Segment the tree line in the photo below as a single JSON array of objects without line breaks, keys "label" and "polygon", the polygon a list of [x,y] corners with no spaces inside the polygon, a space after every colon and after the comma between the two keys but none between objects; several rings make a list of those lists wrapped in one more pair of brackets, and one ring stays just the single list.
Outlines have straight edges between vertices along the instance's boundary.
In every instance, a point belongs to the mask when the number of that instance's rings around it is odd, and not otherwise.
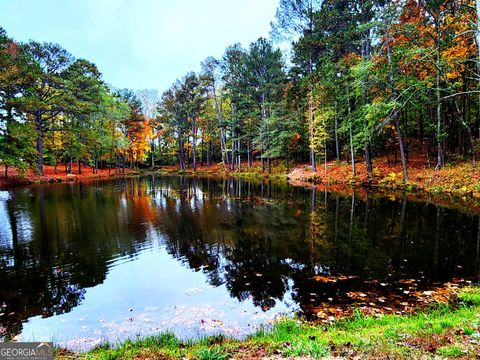
[{"label": "tree line", "polygon": [[92,166],[94,172],[105,163],[116,164],[125,168],[126,162],[130,165],[143,162],[146,158],[150,147],[148,139],[152,137],[151,127],[142,112],[139,96],[130,90],[113,90],[105,84],[95,64],[83,59],[76,59],[58,44],[30,41],[26,43],[19,43],[8,37],[5,31],[0,29],[0,161],[5,167],[5,178],[10,167],[25,171],[28,167],[34,167],[40,175],[44,175],[44,162],[54,165],[56,172],[58,164],[65,164],[67,171],[73,172],[72,168],[76,162],[80,174],[82,164],[87,163]]},{"label": "tree line", "polygon": [[[2,33],[0,59],[0,107],[3,121],[0,159],[5,165],[19,167],[36,157],[41,173],[43,158],[53,164],[89,161],[95,168],[104,164],[127,166],[152,166],[178,163],[182,171],[221,162],[226,171],[243,171],[258,162],[264,172],[271,172],[272,163],[284,162],[287,168],[296,162],[309,162],[312,171],[317,171],[318,163],[332,160],[349,162],[354,176],[358,160],[365,161],[368,176],[372,178],[374,157],[386,156],[390,162],[402,164],[404,180],[408,180],[408,164],[411,157],[421,155],[432,167],[441,168],[448,161],[469,158],[475,166],[480,136],[480,45],[479,2],[470,0],[280,0],[272,26],[271,39],[260,38],[244,49],[239,43],[228,47],[221,58],[209,57],[202,62],[200,71],[186,74],[158,97],[155,91],[115,91],[104,85],[94,64],[84,60],[76,60],[58,45],[34,43],[18,44]],[[288,57],[274,45],[278,41],[291,44]]]}]

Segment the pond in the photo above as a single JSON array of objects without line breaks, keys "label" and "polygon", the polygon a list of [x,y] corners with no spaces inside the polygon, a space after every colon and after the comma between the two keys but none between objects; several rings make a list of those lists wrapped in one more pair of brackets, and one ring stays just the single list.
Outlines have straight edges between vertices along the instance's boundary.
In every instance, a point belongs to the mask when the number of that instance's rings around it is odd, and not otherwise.
[{"label": "pond", "polygon": [[339,306],[354,303],[355,296],[376,298],[368,300],[372,306],[380,302],[393,307],[390,302],[408,304],[410,292],[421,291],[459,278],[476,280],[479,271],[480,217],[462,208],[446,207],[401,196],[387,196],[361,191],[341,194],[262,180],[250,181],[232,178],[221,179],[166,176],[151,176],[98,182],[43,185],[0,191],[0,338],[9,339],[52,341],[75,350],[90,348],[104,341],[112,342],[169,330],[184,338],[216,334],[242,337],[271,322],[279,315],[300,314],[308,318],[320,316],[319,304],[326,304],[335,311]]}]

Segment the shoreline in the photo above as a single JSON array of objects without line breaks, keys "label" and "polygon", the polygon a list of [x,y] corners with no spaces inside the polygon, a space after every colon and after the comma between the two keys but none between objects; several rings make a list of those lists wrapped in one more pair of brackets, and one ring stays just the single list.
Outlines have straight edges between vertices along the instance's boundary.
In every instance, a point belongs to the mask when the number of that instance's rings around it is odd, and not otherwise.
[{"label": "shoreline", "polygon": [[[320,190],[326,189],[340,194],[351,195],[353,191],[362,198],[366,198],[366,193],[370,191],[374,193],[401,198],[406,196],[410,199],[432,202],[447,206],[464,207],[480,213],[480,170],[474,169],[470,163],[461,163],[448,165],[437,171],[417,159],[416,166],[409,169],[410,180],[404,183],[400,163],[395,166],[389,165],[375,167],[373,179],[369,182],[367,177],[365,164],[357,164],[357,176],[353,177],[351,173],[351,165],[345,163],[327,162],[328,171],[325,177],[323,168],[319,168],[316,173],[311,172],[310,167],[304,164],[296,165],[290,170],[274,168],[271,174],[263,173],[258,163],[249,169],[243,165],[244,172],[226,172],[221,164],[209,167],[199,167],[196,172],[189,170],[182,172],[175,166],[164,167],[157,171],[151,173],[161,175],[212,176],[262,180],[263,179],[286,181],[293,186],[316,188]],[[384,161],[379,158],[378,162]]]},{"label": "shoreline", "polygon": [[221,163],[208,166],[200,166],[195,173],[191,168],[186,171],[180,171],[177,166],[165,166],[153,170],[149,169],[125,169],[126,173],[120,173],[112,169],[99,169],[97,174],[93,174],[91,168],[87,166],[83,168],[82,174],[75,173],[69,174],[62,172],[54,173],[52,165],[47,165],[47,174],[41,178],[30,170],[23,176],[14,173],[7,179],[0,176],[0,189],[4,190],[20,186],[31,186],[41,184],[87,182],[99,180],[105,181],[130,177],[155,175],[164,176],[227,177],[257,180],[285,181],[293,186],[315,188],[322,191],[326,190],[347,196],[353,193],[361,199],[366,199],[369,194],[385,196],[397,199],[406,198],[412,200],[431,202],[444,206],[457,208],[463,207],[480,214],[480,172],[467,163],[448,165],[443,169],[436,171],[430,168],[412,168],[410,179],[407,183],[403,181],[400,167],[389,166],[382,169],[374,168],[374,175],[372,180],[368,182],[364,164],[357,165],[357,176],[351,176],[350,164],[331,162],[327,164],[328,168],[327,175],[323,175],[323,169],[318,169],[316,173],[312,173],[308,165],[303,164],[297,165],[288,170],[281,167],[274,167],[271,174],[263,173],[258,161],[249,169],[243,165],[244,172],[226,172]]},{"label": "shoreline", "polygon": [[[53,166],[47,165],[45,168],[45,175],[41,176],[37,174],[31,169],[23,174],[18,173],[15,169],[9,170],[9,175],[6,179],[4,176],[0,176],[0,189],[6,189],[21,186],[29,186],[39,184],[70,183],[112,179],[141,175],[141,171],[129,169],[125,169],[125,173],[118,172],[118,169],[98,169],[95,174],[90,166],[84,166],[80,174],[77,169],[71,173],[61,170],[55,171]],[[4,174],[3,168],[0,173]]]},{"label": "shoreline", "polygon": [[455,299],[447,303],[438,303],[413,314],[405,315],[394,314],[371,316],[365,316],[360,313],[326,324],[317,324],[288,319],[280,320],[267,330],[261,330],[244,339],[239,340],[220,335],[196,340],[181,341],[171,333],[165,333],[115,344],[104,344],[84,353],[73,353],[67,350],[57,349],[56,354],[57,359],[196,359],[200,360],[215,359],[300,359],[304,360],[318,358],[360,358],[375,359],[382,358],[399,359],[408,357],[417,358],[428,356],[447,358],[475,358],[480,352],[480,287],[465,287],[458,292]]}]

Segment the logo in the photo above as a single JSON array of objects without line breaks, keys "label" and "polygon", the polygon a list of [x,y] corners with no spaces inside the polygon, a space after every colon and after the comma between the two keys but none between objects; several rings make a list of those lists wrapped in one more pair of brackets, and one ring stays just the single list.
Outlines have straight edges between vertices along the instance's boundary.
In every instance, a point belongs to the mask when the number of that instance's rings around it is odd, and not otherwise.
[{"label": "logo", "polygon": [[8,343],[0,343],[0,360],[53,360],[53,343],[49,342],[12,342]]}]

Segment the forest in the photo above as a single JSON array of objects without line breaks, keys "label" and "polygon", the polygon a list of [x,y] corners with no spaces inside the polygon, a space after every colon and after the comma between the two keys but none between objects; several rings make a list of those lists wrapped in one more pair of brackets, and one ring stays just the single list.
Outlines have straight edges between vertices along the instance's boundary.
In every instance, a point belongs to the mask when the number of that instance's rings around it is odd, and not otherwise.
[{"label": "forest", "polygon": [[469,161],[475,166],[480,139],[480,25],[479,21],[480,3],[472,0],[280,0],[269,38],[260,38],[245,48],[237,43],[227,47],[222,58],[207,57],[200,65],[200,71],[187,73],[159,95],[157,90],[138,90],[118,89],[106,83],[96,65],[86,59],[77,59],[58,44],[17,41],[0,29],[0,163],[4,165],[6,178],[10,167],[24,172],[31,167],[42,176],[45,164],[64,167],[64,171],[80,171],[85,164],[95,170],[109,168],[156,168],[163,165],[178,165],[181,171],[221,163],[226,172],[246,171],[256,162],[263,172],[270,173],[272,166],[282,163],[288,169],[294,164],[308,164],[308,169],[314,172],[329,161],[349,162],[353,177],[360,162],[364,163],[369,177],[373,175],[375,159],[382,156],[402,165],[403,180],[408,181],[409,159],[421,155],[432,168],[439,169],[449,162]]}]

